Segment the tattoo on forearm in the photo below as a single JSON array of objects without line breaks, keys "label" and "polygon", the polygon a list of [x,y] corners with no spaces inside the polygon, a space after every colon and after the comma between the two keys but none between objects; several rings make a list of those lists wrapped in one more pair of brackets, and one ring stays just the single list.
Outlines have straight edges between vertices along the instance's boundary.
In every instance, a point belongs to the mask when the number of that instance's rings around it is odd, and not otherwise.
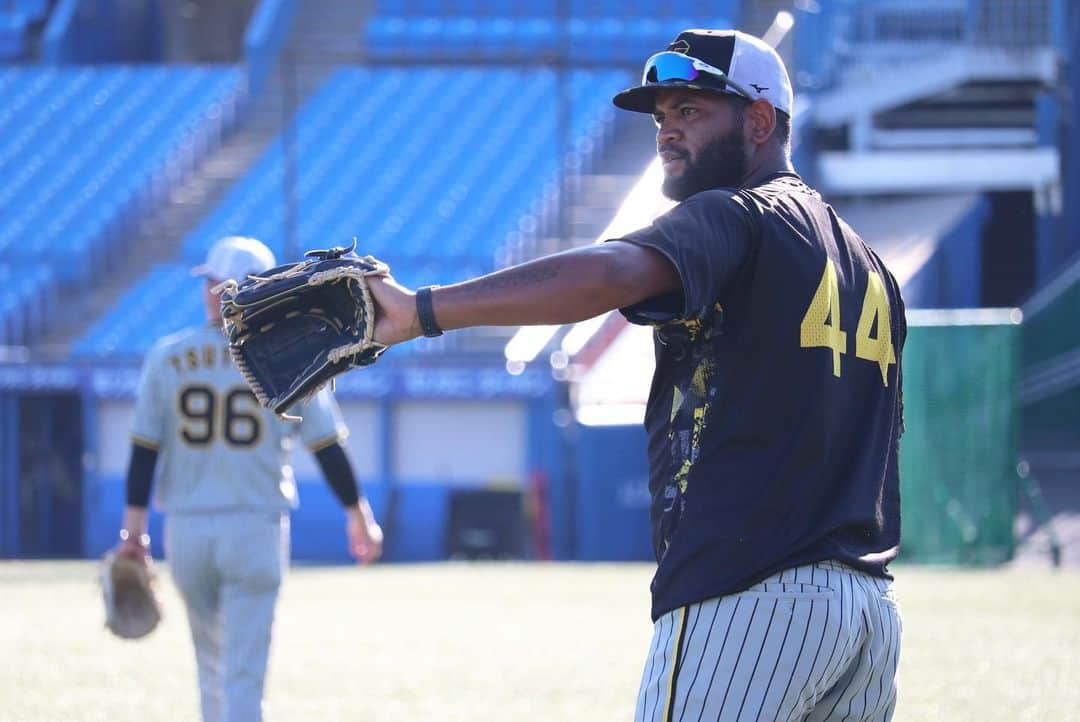
[{"label": "tattoo on forearm", "polygon": [[477,279],[469,285],[474,292],[482,292],[494,290],[499,290],[535,284],[549,280],[558,276],[563,262],[549,259],[542,264],[538,264],[506,269],[497,273]]}]

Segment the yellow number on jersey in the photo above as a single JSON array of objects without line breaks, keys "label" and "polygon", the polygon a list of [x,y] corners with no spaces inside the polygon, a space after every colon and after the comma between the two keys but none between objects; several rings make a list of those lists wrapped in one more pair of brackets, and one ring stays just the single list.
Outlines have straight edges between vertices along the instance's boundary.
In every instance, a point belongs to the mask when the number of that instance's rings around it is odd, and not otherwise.
[{"label": "yellow number on jersey", "polygon": [[840,355],[846,352],[846,334],[840,327],[839,291],[836,271],[831,259],[826,259],[825,269],[818,287],[800,325],[800,345],[805,348],[814,347],[824,347],[831,348],[833,353],[833,375],[840,378]]},{"label": "yellow number on jersey", "polygon": [[[884,386],[888,386],[887,377],[889,365],[896,363],[895,351],[891,341],[891,322],[888,298],[880,276],[872,271],[869,275],[867,288],[857,329],[856,346],[856,357],[875,362],[880,366]],[[869,336],[875,320],[877,321],[876,337]]]}]

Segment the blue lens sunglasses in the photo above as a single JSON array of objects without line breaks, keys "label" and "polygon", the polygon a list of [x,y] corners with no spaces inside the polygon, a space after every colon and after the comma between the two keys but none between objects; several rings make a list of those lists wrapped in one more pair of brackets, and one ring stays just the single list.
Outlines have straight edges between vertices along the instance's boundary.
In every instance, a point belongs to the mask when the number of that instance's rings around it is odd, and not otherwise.
[{"label": "blue lens sunglasses", "polygon": [[652,56],[646,61],[641,82],[642,86],[673,80],[678,80],[693,83],[703,73],[721,81],[725,92],[738,95],[752,101],[758,99],[745,88],[728,77],[725,72],[696,58],[672,51],[663,51]]}]

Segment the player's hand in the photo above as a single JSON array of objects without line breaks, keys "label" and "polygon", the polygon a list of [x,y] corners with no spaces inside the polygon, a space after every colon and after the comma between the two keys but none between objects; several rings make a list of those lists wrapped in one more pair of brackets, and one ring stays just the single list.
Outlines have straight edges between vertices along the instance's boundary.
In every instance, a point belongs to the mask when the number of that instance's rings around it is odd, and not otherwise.
[{"label": "player's hand", "polygon": [[358,505],[346,509],[346,530],[349,544],[350,552],[359,564],[366,565],[374,562],[382,555],[383,539],[383,533],[374,516],[366,499],[361,499]]},{"label": "player's hand", "polygon": [[374,341],[387,345],[396,344],[422,336],[422,329],[417,315],[415,293],[397,283],[392,276],[374,277],[368,278],[368,285],[376,305],[374,336]]},{"label": "player's hand", "polygon": [[144,564],[148,564],[152,561],[148,546],[142,542],[146,537],[141,534],[128,534],[121,532],[121,540],[115,548],[114,552],[118,557],[131,559]]}]

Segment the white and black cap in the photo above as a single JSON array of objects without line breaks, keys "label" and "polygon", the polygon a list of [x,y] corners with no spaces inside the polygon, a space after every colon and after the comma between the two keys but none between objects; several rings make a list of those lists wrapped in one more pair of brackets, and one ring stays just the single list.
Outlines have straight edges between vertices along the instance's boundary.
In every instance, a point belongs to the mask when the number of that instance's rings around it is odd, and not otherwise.
[{"label": "white and black cap", "polygon": [[778,110],[791,116],[793,108],[793,95],[791,83],[783,61],[772,47],[757,37],[735,30],[690,29],[681,32],[666,50],[651,57],[646,63],[640,85],[620,92],[612,100],[621,109],[645,113],[654,113],[656,93],[663,89],[677,87],[731,94],[753,100],[764,97]]}]

